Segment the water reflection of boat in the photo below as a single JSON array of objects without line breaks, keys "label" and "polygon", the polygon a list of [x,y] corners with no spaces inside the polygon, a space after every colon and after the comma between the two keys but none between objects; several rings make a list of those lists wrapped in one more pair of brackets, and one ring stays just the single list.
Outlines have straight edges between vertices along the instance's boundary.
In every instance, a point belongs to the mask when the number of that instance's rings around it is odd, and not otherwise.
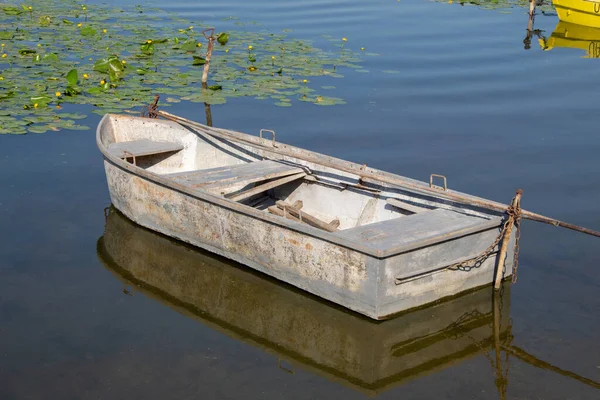
[{"label": "water reflection of boat", "polygon": [[559,22],[551,36],[545,42],[544,49],[549,50],[557,47],[574,48],[583,50],[587,52],[587,56],[591,58],[600,58],[600,29],[584,26],[562,21]]},{"label": "water reflection of boat", "polygon": [[593,27],[600,28],[600,0],[552,0],[554,6],[561,21],[569,22],[575,24]]},{"label": "water reflection of boat", "polygon": [[98,242],[98,255],[103,263],[125,286],[124,291],[129,294],[134,290],[154,299],[229,336],[261,348],[285,361],[279,366],[293,372],[297,365],[372,395],[409,380],[450,366],[476,355],[489,352],[496,343],[510,340],[508,285],[504,288],[503,303],[496,305],[500,313],[493,314],[492,292],[489,288],[474,292],[382,322],[375,322],[266,277],[218,256],[188,246],[135,225],[112,208],[107,217],[105,232]]}]

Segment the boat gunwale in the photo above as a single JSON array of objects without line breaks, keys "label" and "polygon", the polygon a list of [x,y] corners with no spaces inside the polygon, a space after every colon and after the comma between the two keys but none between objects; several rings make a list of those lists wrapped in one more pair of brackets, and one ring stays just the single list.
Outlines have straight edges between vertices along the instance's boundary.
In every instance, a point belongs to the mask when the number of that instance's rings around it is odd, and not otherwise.
[{"label": "boat gunwale", "polygon": [[[220,197],[205,191],[193,189],[157,174],[138,167],[109,153],[107,148],[102,141],[105,124],[109,124],[110,118],[134,119],[141,118],[126,115],[114,114],[105,114],[99,123],[96,130],[96,143],[105,160],[122,170],[130,174],[193,198],[202,201],[275,225],[312,237],[379,259],[384,259],[398,255],[481,232],[500,227],[502,219],[490,213],[488,219],[481,218],[482,222],[473,226],[453,231],[445,234],[424,239],[388,249],[374,249],[359,242],[347,239],[341,236],[314,227],[290,220],[281,218],[226,198]],[[361,166],[349,161],[338,159],[308,150],[288,145],[284,145],[288,148],[308,152],[316,156],[325,157],[357,167],[357,173]],[[425,183],[401,176],[369,167],[370,172],[374,175],[381,173],[393,176],[402,179],[409,179],[427,187]],[[397,185],[386,184],[381,186],[404,190],[414,193],[419,193],[415,190],[410,190]],[[242,132],[234,132],[238,135],[243,135],[253,140],[260,139]],[[428,194],[426,194],[442,202],[448,200]],[[163,123],[175,123],[167,120],[152,120]],[[189,131],[197,135],[193,130]],[[281,147],[284,143],[278,143]],[[256,145],[261,146],[257,141]]]}]

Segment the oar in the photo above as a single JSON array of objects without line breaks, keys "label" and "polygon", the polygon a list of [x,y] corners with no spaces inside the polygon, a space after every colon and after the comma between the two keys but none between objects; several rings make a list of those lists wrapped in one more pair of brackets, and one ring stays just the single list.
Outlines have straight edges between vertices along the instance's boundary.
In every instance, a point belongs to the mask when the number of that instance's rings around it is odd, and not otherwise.
[{"label": "oar", "polygon": [[[212,128],[207,126],[164,111],[157,111],[158,115],[188,127],[200,130],[213,136],[236,142],[241,142],[274,153],[299,159],[346,172],[360,176],[361,180],[366,182],[371,181],[392,185],[417,191],[444,199],[450,200],[464,204],[498,212],[504,212],[508,209],[508,205],[493,201],[428,186],[426,184],[413,182],[397,177],[388,176],[377,170],[316,153],[307,154],[295,148],[281,144],[276,147],[274,138],[270,145],[266,145],[262,139],[237,132],[223,129]],[[521,209],[521,216],[527,219],[562,227],[595,236],[600,238],[600,232]]]}]

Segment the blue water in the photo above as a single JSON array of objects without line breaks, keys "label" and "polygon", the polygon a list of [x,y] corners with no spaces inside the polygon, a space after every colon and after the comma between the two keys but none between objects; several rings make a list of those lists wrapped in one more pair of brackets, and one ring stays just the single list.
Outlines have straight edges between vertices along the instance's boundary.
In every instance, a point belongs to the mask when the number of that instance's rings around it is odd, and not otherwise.
[{"label": "blue water", "polygon": [[[292,30],[288,35],[326,46],[322,34],[348,38],[347,46],[381,55],[364,58],[364,73],[344,69],[342,79],[320,78],[314,85],[335,85],[330,95],[344,98],[348,104],[327,108],[299,102],[288,108],[275,107],[271,102],[238,98],[212,108],[214,125],[256,134],[261,128],[275,129],[280,141],[425,181],[431,172],[447,175],[450,188],[508,203],[518,187],[524,189],[523,208],[600,230],[600,136],[597,132],[599,96],[597,77],[600,60],[585,58],[583,50],[563,48],[542,51],[533,37],[531,50],[523,49],[528,17],[525,7],[501,11],[421,0],[333,1],[228,1],[189,3],[178,1],[161,4],[161,8],[224,30],[235,27],[234,21],[222,21],[229,16],[259,23],[246,29]],[[0,136],[0,399],[243,398],[364,398],[364,393],[313,370],[298,367],[294,376],[277,369],[277,356],[181,314],[163,303],[144,295],[124,296],[121,282],[102,266],[95,247],[104,230],[104,208],[110,205],[101,157],[95,146],[94,132],[63,131],[38,135]],[[549,363],[600,382],[600,246],[597,238],[527,221],[523,225],[519,282],[510,290],[513,343]],[[494,370],[483,353],[382,391],[377,398],[431,399],[498,399]],[[590,386],[511,357],[506,398],[525,399],[598,399],[600,391]],[[559,19],[552,13],[536,17],[535,27],[549,38]],[[176,110],[179,115],[203,121],[204,106],[181,103]],[[100,117],[92,116],[86,124],[95,127]]]}]

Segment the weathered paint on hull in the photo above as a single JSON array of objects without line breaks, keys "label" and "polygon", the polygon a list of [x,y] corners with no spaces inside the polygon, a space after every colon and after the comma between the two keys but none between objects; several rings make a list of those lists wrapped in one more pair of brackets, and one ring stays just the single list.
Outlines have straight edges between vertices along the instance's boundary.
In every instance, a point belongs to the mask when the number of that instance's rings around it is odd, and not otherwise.
[{"label": "weathered paint on hull", "polygon": [[[136,175],[105,158],[105,167],[111,199],[116,208],[138,224],[234,260],[328,300],[375,319],[384,319],[394,314],[448,297],[464,291],[488,284],[492,281],[497,257],[492,255],[478,268],[468,271],[441,270],[398,284],[395,278],[409,256],[436,262],[427,254],[448,252],[457,246],[468,254],[482,252],[499,233],[494,229],[461,238],[467,243],[459,243],[455,240],[407,253],[381,259],[256,218],[170,188]],[[505,276],[510,276],[512,261],[509,256]]]},{"label": "weathered paint on hull", "polygon": [[[112,210],[108,216],[105,232],[98,244],[98,254],[105,266],[125,284],[189,317],[197,320],[223,333],[274,354],[281,362],[279,366],[293,370],[300,366],[372,396],[391,387],[430,373],[489,350],[493,341],[492,316],[492,299],[488,290],[481,290],[380,323],[374,323],[365,318],[317,300],[223,260],[143,229]],[[509,334],[510,304],[509,284],[505,284],[500,319],[501,339]]]}]

